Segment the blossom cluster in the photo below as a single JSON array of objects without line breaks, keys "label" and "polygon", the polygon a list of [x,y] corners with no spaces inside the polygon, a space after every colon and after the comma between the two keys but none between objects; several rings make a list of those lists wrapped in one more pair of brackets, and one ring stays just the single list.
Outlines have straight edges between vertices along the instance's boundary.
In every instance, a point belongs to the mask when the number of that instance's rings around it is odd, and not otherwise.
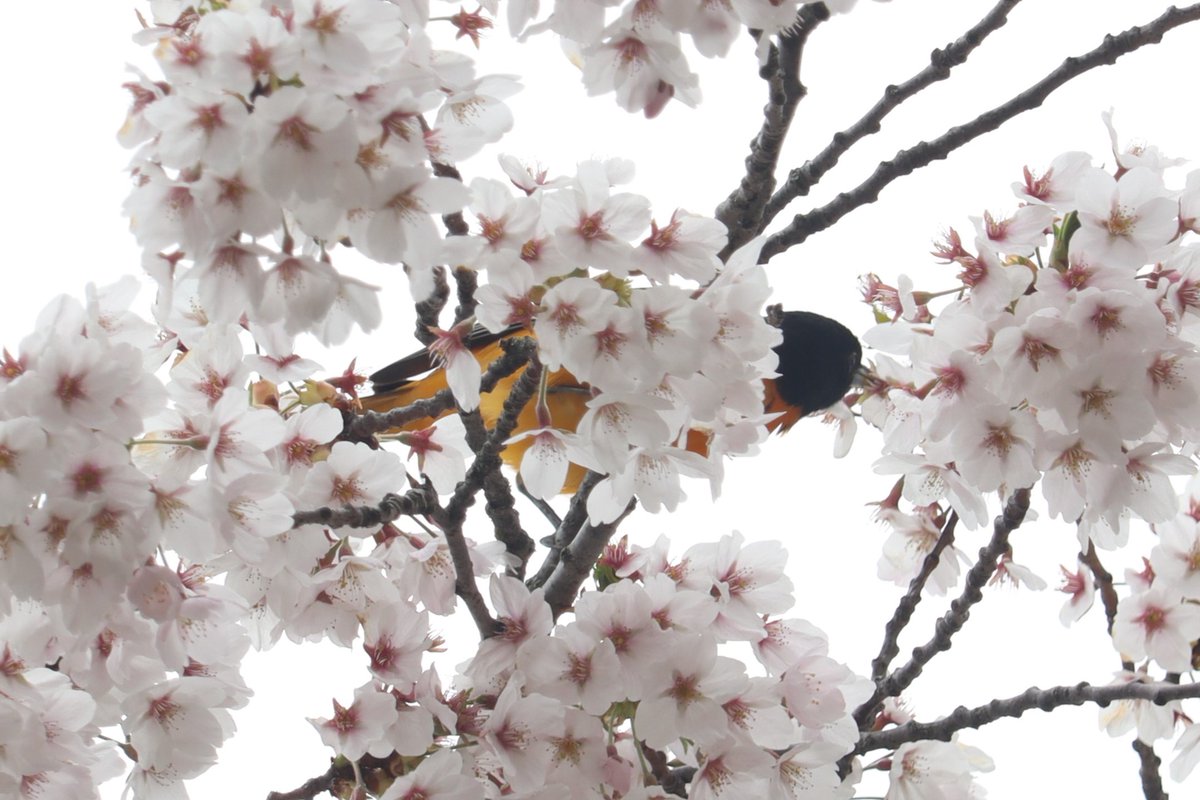
[{"label": "blossom cluster", "polygon": [[[459,416],[446,417],[407,442],[418,460],[412,477],[397,454],[353,435],[358,376],[313,380],[320,367],[295,351],[302,333],[334,345],[380,321],[376,289],[333,268],[338,247],[406,269],[416,301],[430,301],[449,268],[481,277],[472,316],[429,331],[460,410],[478,408],[483,367],[461,341],[474,322],[498,333],[517,323],[533,331],[544,376],[565,371],[588,388],[585,414],[573,429],[559,428],[543,405],[520,473],[532,495],[553,497],[572,462],[603,476],[586,500],[592,524],[618,520],[635,497],[647,510],[672,509],[682,500],[681,473],[720,482],[722,456],[752,452],[763,433],[762,379],[773,374],[779,332],[761,316],[770,292],[753,242],[720,263],[726,233],[717,221],[679,209],[655,219],[647,199],[620,189],[633,175],[624,160],[581,162],[573,174],[553,177],[502,157],[509,182],[458,179],[454,167],[508,130],[511,77],[477,76],[470,58],[433,48],[426,3],[375,0],[159,1],[140,39],[152,45],[164,79],[138,75],[122,141],[135,150],[127,211],[158,291],[154,326],[130,313],[136,282],[89,290],[87,304],[58,299],[0,369],[0,788],[13,796],[95,796],[95,785],[121,770],[104,730],[135,765],[128,780],[135,798],[185,798],[184,782],[208,769],[251,693],[238,672],[244,654],[285,637],[364,647],[371,675],[315,729],[373,793],[387,798],[512,796],[661,797],[673,780],[689,783],[691,796],[847,797],[860,776],[852,711],[873,689],[829,656],[823,633],[785,614],[793,604],[782,547],[727,537],[669,560],[666,542],[606,552],[599,585],[555,620],[541,590],[499,573],[515,561],[499,542],[465,542],[472,576],[456,575],[456,556],[434,516],[352,530],[304,522],[306,511],[372,507],[413,485],[443,497],[459,490],[474,456]],[[920,552],[949,504],[968,526],[983,523],[983,494],[1041,483],[1052,513],[1080,523],[1081,543],[1120,546],[1130,515],[1159,526],[1162,540],[1113,627],[1121,651],[1182,672],[1195,628],[1196,512],[1181,513],[1166,476],[1190,469],[1196,364],[1186,325],[1200,307],[1192,270],[1198,179],[1179,192],[1165,189],[1161,158],[1121,152],[1115,176],[1072,153],[1021,186],[1025,206],[1008,220],[980,219],[972,250],[952,234],[940,254],[962,267],[960,299],[933,317],[926,294],[874,284],[870,298],[895,318],[872,339],[880,351],[876,380],[860,397],[863,416],[884,429],[889,470],[916,512],[884,508],[898,532],[888,578],[912,574],[898,551]],[[671,96],[694,100],[695,83],[678,49],[683,34],[705,55],[724,53],[742,24],[772,34],[794,21],[799,2],[638,2],[625,7],[569,0],[541,20],[533,2],[507,7],[514,33],[550,30],[577,43],[587,86],[653,115]],[[896,796],[966,794],[990,761],[959,742],[903,744],[889,761]],[[446,692],[429,656],[441,649],[429,618],[455,614],[461,586],[486,577],[499,633],[484,639]],[[434,217],[465,211],[466,232],[443,239]],[[1174,731],[1157,716],[1141,714],[1138,733],[1152,739]],[[725,654],[749,643],[762,673]],[[955,559],[946,558],[935,580],[952,583]],[[704,431],[703,454],[685,447],[694,431]]]},{"label": "blossom cluster", "polygon": [[[1148,523],[1159,536],[1142,572],[1127,574],[1129,594],[1120,601],[1112,631],[1114,645],[1128,663],[1150,660],[1171,673],[1193,669],[1193,642],[1200,637],[1196,483],[1181,496],[1170,478],[1196,472],[1194,452],[1200,429],[1195,410],[1200,393],[1200,354],[1197,350],[1197,207],[1200,202],[1200,172],[1190,172],[1181,188],[1167,187],[1168,170],[1179,163],[1149,145],[1120,149],[1108,115],[1115,163],[1100,168],[1085,153],[1065,153],[1040,174],[1027,170],[1014,189],[1021,206],[1011,215],[975,217],[972,244],[951,229],[933,255],[959,269],[957,285],[941,291],[919,291],[903,276],[893,288],[872,275],[864,280],[864,293],[882,323],[865,337],[878,350],[873,381],[858,398],[863,418],[882,430],[885,456],[877,462],[877,472],[902,476],[891,496],[880,504],[881,517],[893,527],[879,569],[881,577],[904,584],[916,574],[951,512],[970,529],[986,523],[985,497],[1037,485],[1050,515],[1076,527],[1081,554],[1126,547],[1132,521]],[[1095,592],[1091,570],[1065,570],[1063,623],[1078,619],[1092,604]],[[1137,725],[1146,742],[1173,734],[1176,717],[1138,701],[1158,723]],[[962,557],[951,547],[932,576],[932,589],[943,591],[955,583]],[[1006,558],[1006,575],[1040,589],[1046,583]],[[1123,672],[1119,680],[1148,680],[1144,664],[1137,674]],[[934,313],[935,298],[946,294],[956,298]]]},{"label": "blossom cluster", "polygon": [[125,206],[135,235],[146,253],[145,267],[159,284],[158,322],[174,331],[178,316],[224,322],[249,321],[282,327],[288,335],[311,331],[327,344],[342,343],[355,324],[369,331],[381,318],[374,287],[334,270],[332,251],[344,240],[372,259],[427,276],[438,259],[441,241],[433,215],[461,210],[469,195],[460,181],[434,175],[428,163],[452,164],[494,141],[512,124],[502,99],[518,87],[510,77],[476,77],[471,60],[433,49],[424,29],[428,8],[369,0],[331,4],[302,0],[288,4],[216,4],[200,13],[191,4],[163,3],[156,9],[161,26],[148,28],[140,37],[152,44],[165,81],[142,75],[127,85],[134,99],[119,140],[137,151],[131,166],[136,184]]},{"label": "blossom cluster", "polygon": [[[723,455],[749,453],[762,436],[764,421],[760,379],[773,375],[780,331],[766,323],[760,311],[771,293],[762,268],[756,265],[758,241],[739,250],[718,273],[718,254],[727,237],[717,221],[677,209],[662,225],[652,220],[647,200],[633,193],[612,191],[631,174],[628,161],[582,162],[574,178],[537,182],[506,161],[522,192],[495,181],[473,180],[471,208],[481,232],[449,241],[457,263],[471,264],[487,277],[477,293],[476,320],[497,333],[516,323],[531,326],[538,340],[538,359],[550,370],[564,370],[592,388],[585,414],[573,431],[557,428],[548,408],[541,428],[525,434],[535,439],[521,465],[522,476],[538,495],[548,499],[561,491],[570,461],[607,476],[589,496],[588,509],[592,522],[608,522],[620,515],[633,495],[649,510],[673,509],[683,497],[680,474],[707,477],[717,491]],[[462,347],[458,359],[448,358],[447,370],[460,407],[477,406],[480,366]],[[707,441],[703,454],[686,449],[688,431],[703,428]],[[589,275],[580,266],[603,272]]]},{"label": "blossom cluster", "polygon": [[[783,551],[776,543],[744,545],[737,535],[714,544],[694,546],[678,562],[668,563],[665,539],[650,548],[612,548],[605,562],[615,577],[603,591],[586,593],[557,627],[542,594],[509,577],[492,576],[489,592],[502,633],[483,642],[476,655],[461,667],[454,694],[443,696],[433,670],[421,671],[420,653],[427,628],[394,604],[368,608],[364,644],[371,657],[373,682],[359,689],[350,705],[335,704],[332,718],[312,720],[326,742],[349,760],[398,753],[424,757],[416,769],[396,778],[381,795],[386,800],[413,796],[483,798],[488,783],[513,796],[599,797],[598,791],[625,797],[663,797],[666,761],[652,769],[645,760],[651,752],[667,755],[671,768],[695,767],[691,797],[717,797],[730,791],[764,793],[772,797],[828,797],[840,785],[835,763],[853,747],[858,735],[849,711],[865,694],[865,683],[828,656],[825,636],[805,621],[778,617],[792,605],[790,581],[782,575]],[[751,677],[742,661],[719,654],[726,642],[750,642],[765,674]]]},{"label": "blossom cluster", "polygon": [[[234,622],[246,613],[246,604],[227,588],[208,582],[204,567],[180,562],[172,568],[157,556],[162,548],[223,539],[256,511],[248,504],[242,517],[234,496],[224,484],[201,485],[180,472],[150,475],[133,464],[127,442],[145,430],[145,420],[163,411],[169,394],[153,371],[168,353],[153,326],[127,312],[138,282],[130,278],[106,290],[90,290],[86,306],[65,297],[51,304],[38,319],[38,332],[25,338],[14,353],[5,350],[0,380],[0,677],[3,754],[0,782],[6,797],[95,796],[97,784],[123,770],[115,751],[99,740],[100,729],[119,726],[139,768],[131,779],[137,787],[169,785],[202,772],[215,761],[217,747],[233,731],[229,710],[244,705],[250,693],[237,671],[250,639]],[[222,421],[205,414],[179,446],[219,459]],[[289,527],[288,508],[280,521]]]},{"label": "blossom cluster", "polygon": [[[797,25],[797,12],[818,0],[735,0],[721,4],[696,0],[632,0],[626,3],[589,0],[555,0],[546,16],[538,20],[540,9],[536,0],[510,0],[505,10],[510,33],[521,38],[551,30],[561,37],[565,49],[582,71],[582,79],[590,96],[613,92],[618,104],[625,110],[655,117],[672,98],[692,107],[700,101],[699,77],[691,70],[683,44],[690,39],[691,48],[706,58],[728,56],[734,41],[748,30],[755,31],[760,61],[765,61],[772,37]],[[834,13],[848,12],[858,0],[825,0],[823,8]],[[495,14],[499,3],[493,0],[482,4]]]},{"label": "blossom cluster", "polygon": [[[167,80],[131,83],[135,101],[122,140],[139,148],[133,162],[136,184],[126,206],[158,287],[157,320],[187,348],[210,352],[207,328],[247,320],[258,347],[280,367],[263,374],[277,381],[294,379],[306,366],[293,351],[295,335],[310,331],[327,344],[343,341],[355,323],[368,330],[381,318],[373,288],[332,268],[332,252],[343,244],[380,263],[402,263],[417,301],[431,297],[441,264],[480,275],[475,320],[495,331],[517,322],[534,328],[540,362],[551,370],[565,369],[592,388],[588,413],[576,431],[558,429],[551,418],[536,432],[521,475],[539,496],[552,497],[562,488],[569,460],[609,477],[589,497],[592,522],[613,521],[635,495],[650,510],[673,509],[682,497],[680,474],[706,477],[719,487],[722,455],[750,452],[763,433],[759,380],[773,374],[779,333],[761,318],[769,290],[752,243],[718,269],[726,235],[720,222],[679,209],[655,220],[645,197],[616,189],[632,179],[632,165],[622,160],[582,162],[573,176],[549,177],[506,156],[500,160],[510,182],[439,178],[425,165],[454,163],[500,137],[511,121],[500,98],[516,87],[508,77],[474,78],[470,60],[432,49],[422,26],[427,13],[377,0],[354,0],[340,5],[300,2],[285,6],[244,3],[197,12],[189,6],[166,4],[157,10],[172,22],[146,31]],[[476,408],[481,367],[455,340],[469,323],[441,335],[440,350],[460,408]],[[442,431],[435,451],[459,459],[422,458],[422,467],[443,492],[465,473],[460,431]],[[441,239],[432,215],[469,209],[478,232]],[[702,456],[675,445],[698,427],[709,439]]]},{"label": "blossom cluster", "polygon": [[[133,280],[92,292],[87,307],[63,297],[43,312],[37,332],[4,357],[0,430],[4,493],[0,711],[5,720],[0,784],[26,797],[50,790],[93,798],[98,784],[121,769],[100,730],[121,726],[125,754],[137,763],[128,780],[136,798],[184,797],[183,782],[209,768],[233,727],[229,714],[251,696],[237,669],[249,645],[267,646],[280,636],[362,646],[370,658],[370,680],[328,720],[313,720],[322,737],[346,759],[405,754],[415,766],[379,790],[384,797],[404,797],[417,786],[427,796],[485,797],[487,784],[523,792],[545,784],[587,798],[603,785],[625,796],[659,796],[640,748],[672,753],[697,769],[695,796],[716,796],[732,785],[785,797],[824,796],[839,784],[835,765],[858,737],[850,712],[866,692],[863,682],[828,656],[825,636],[806,622],[780,617],[793,603],[779,544],[744,544],[739,536],[692,548],[672,563],[664,539],[651,548],[613,548],[606,558],[612,584],[583,598],[557,628],[542,595],[510,577],[491,576],[492,605],[503,632],[483,642],[448,694],[426,656],[439,648],[428,619],[455,611],[455,573],[443,537],[388,527],[341,538],[319,525],[295,526],[293,508],[374,503],[405,480],[396,455],[336,439],[344,427],[340,411],[311,397],[288,394],[267,377],[279,365],[243,350],[237,327],[212,325],[191,349],[165,366],[166,386],[154,373],[179,344],[128,312]],[[744,664],[717,651],[728,642],[749,642],[766,674],[752,678]],[[495,546],[474,549],[477,574],[490,575],[506,560]]]}]

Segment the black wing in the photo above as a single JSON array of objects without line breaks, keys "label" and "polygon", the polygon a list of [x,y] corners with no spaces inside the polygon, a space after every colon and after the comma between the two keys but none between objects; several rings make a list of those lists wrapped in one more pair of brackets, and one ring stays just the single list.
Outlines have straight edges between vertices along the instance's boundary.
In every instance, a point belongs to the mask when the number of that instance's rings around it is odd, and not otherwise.
[{"label": "black wing", "polygon": [[[408,355],[384,367],[370,375],[374,393],[379,394],[395,390],[411,382],[413,378],[420,376],[434,369],[433,356],[427,347]],[[497,333],[492,332],[480,325],[476,325],[464,338],[464,342],[469,349],[476,350],[511,335],[525,326],[521,324],[514,324]]]}]

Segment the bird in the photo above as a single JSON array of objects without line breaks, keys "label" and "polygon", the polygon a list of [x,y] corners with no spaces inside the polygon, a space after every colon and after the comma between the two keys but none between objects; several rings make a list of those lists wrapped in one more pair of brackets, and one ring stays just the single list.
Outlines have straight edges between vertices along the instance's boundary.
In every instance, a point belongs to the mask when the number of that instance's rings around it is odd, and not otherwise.
[{"label": "bird", "polygon": [[[785,433],[803,417],[829,407],[845,396],[863,370],[861,344],[850,330],[837,321],[810,311],[783,311],[778,305],[768,309],[767,320],[781,330],[782,340],[774,349],[778,357],[777,377],[764,379],[764,414],[776,415],[765,424],[769,431]],[[438,367],[436,354],[425,348],[370,374],[373,394],[359,398],[364,411],[385,412],[430,397],[448,386],[444,370]],[[586,411],[591,389],[564,368],[551,372],[547,379],[547,398],[554,426],[572,432]],[[495,333],[477,325],[464,338],[464,345],[473,352],[483,369],[504,353],[501,342],[511,337],[535,336],[527,326],[517,324]],[[492,390],[481,395],[479,411],[487,427],[491,427],[502,413],[502,404],[520,375],[520,371],[498,382]],[[500,454],[509,466],[517,468],[532,440],[525,438],[508,445]],[[539,427],[533,401],[528,403],[519,416],[513,435]],[[689,431],[684,447],[696,453],[707,455],[707,435],[700,431]],[[562,492],[573,493],[582,481],[583,470],[573,465]],[[430,423],[420,418],[405,425],[401,430],[419,430]]]}]

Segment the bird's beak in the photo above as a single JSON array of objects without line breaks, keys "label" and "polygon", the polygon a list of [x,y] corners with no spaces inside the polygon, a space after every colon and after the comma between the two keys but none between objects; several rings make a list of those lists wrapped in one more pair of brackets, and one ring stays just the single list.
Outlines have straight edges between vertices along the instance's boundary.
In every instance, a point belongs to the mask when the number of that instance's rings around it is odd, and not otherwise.
[{"label": "bird's beak", "polygon": [[873,374],[871,367],[860,362],[853,372],[851,383],[851,388],[859,389],[863,389]]}]

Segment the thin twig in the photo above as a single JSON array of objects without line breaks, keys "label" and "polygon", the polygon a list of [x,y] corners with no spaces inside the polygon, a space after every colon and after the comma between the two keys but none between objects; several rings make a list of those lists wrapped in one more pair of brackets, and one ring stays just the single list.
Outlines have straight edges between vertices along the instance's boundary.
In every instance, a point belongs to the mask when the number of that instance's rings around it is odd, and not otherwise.
[{"label": "thin twig", "polygon": [[519,559],[519,564],[510,569],[510,574],[523,579],[526,565],[535,548],[535,543],[522,527],[509,483],[500,472],[502,461],[499,454],[515,429],[522,411],[536,392],[544,369],[537,357],[532,356],[526,369],[512,387],[486,444],[476,461],[494,459],[493,465],[486,474],[483,487],[487,502],[486,511],[492,521],[497,540],[505,544],[507,552]]},{"label": "thin twig", "polygon": [[535,576],[527,582],[528,589],[532,590],[544,585],[553,573],[559,562],[561,552],[572,542],[587,519],[586,503],[592,489],[605,476],[589,470],[585,475],[572,500],[567,513],[559,523],[553,536],[550,551]]},{"label": "thin twig", "polygon": [[[469,234],[469,228],[460,210],[442,215],[443,222],[450,236],[462,236]],[[451,164],[434,160],[430,161],[435,176],[456,180],[460,183],[464,182],[461,173]],[[420,118],[422,128],[427,134],[430,130],[424,118]]]},{"label": "thin twig", "polygon": [[940,137],[899,152],[889,161],[883,162],[868,179],[849,192],[842,193],[824,206],[794,217],[788,226],[769,237],[762,249],[760,259],[762,263],[807,239],[810,235],[828,228],[854,209],[876,200],[883,189],[898,178],[945,157],[950,153],[1023,112],[1036,108],[1055,90],[1071,80],[1097,67],[1113,63],[1121,56],[1160,41],[1166,32],[1181,25],[1200,19],[1200,3],[1180,9],[1172,7],[1148,24],[1131,28],[1121,33],[1107,36],[1102,44],[1085,54],[1069,58],[1040,81],[1003,104],[982,114],[966,124],[953,127]]},{"label": "thin twig", "polygon": [[461,518],[455,524],[446,519],[446,511],[441,510],[432,517],[441,529],[446,540],[455,571],[455,593],[463,601],[476,625],[482,640],[497,635],[502,629],[502,625],[492,617],[475,581],[473,564],[463,531]]},{"label": "thin twig", "polygon": [[949,741],[955,733],[966,728],[978,728],[1003,718],[1018,718],[1026,711],[1037,709],[1049,711],[1062,706],[1092,703],[1105,707],[1114,702],[1124,700],[1143,700],[1160,706],[1173,701],[1200,697],[1200,683],[1181,685],[1166,683],[1150,683],[1134,682],[1102,686],[1095,686],[1082,682],[1073,686],[1058,686],[1047,689],[1032,687],[1019,695],[1004,699],[998,699],[974,708],[959,707],[946,717],[931,723],[911,722],[881,731],[862,733],[853,753],[860,754],[882,749],[893,750],[904,743],[925,740]]},{"label": "thin twig", "polygon": [[[1087,550],[1079,554],[1079,561],[1091,571],[1105,611],[1107,633],[1111,636],[1118,608],[1118,599],[1112,576],[1103,565],[1099,558],[1094,542],[1089,540]],[[1159,772],[1161,761],[1154,752],[1153,745],[1142,743],[1139,739],[1135,739],[1132,746],[1139,759],[1139,776],[1141,780],[1144,796],[1149,800],[1166,800]],[[1123,670],[1130,671],[1134,670],[1134,663],[1122,657]],[[1178,683],[1176,675],[1174,682]]]},{"label": "thin twig", "polygon": [[953,68],[964,63],[972,52],[993,32],[1006,24],[1008,13],[1022,0],[1000,0],[989,13],[957,39],[942,48],[933,50],[930,56],[930,64],[905,82],[887,86],[882,97],[854,124],[833,136],[829,144],[813,158],[800,167],[791,170],[786,182],[767,204],[758,228],[752,235],[760,233],[791,200],[805,196],[853,145],[865,137],[879,132],[883,119],[903,103],[926,88],[949,77]]},{"label": "thin twig", "polygon": [[[496,624],[487,611],[474,581],[474,575],[462,530],[467,510],[474,502],[475,495],[483,488],[490,473],[498,472],[502,463],[499,453],[514,428],[521,409],[536,390],[543,367],[535,358],[529,364],[510,392],[501,415],[462,481],[457,486],[447,506],[434,515],[434,520],[445,532],[457,573],[456,592],[464,599],[484,638],[495,634]],[[534,549],[533,541],[520,527],[518,517],[514,528],[506,518],[499,521],[493,517],[497,538],[505,543],[507,549],[525,562]]]},{"label": "thin twig", "polygon": [[[499,471],[501,462],[498,453],[515,424],[517,412],[510,414],[510,406],[523,406],[536,387],[542,370],[540,362],[533,360],[511,390],[500,419],[475,458],[464,479],[457,486],[445,509],[437,509],[432,516],[445,535],[456,573],[455,592],[463,601],[476,624],[482,638],[489,638],[499,632],[500,626],[490,613],[475,582],[473,565],[462,529],[467,510],[490,473]],[[510,551],[515,547],[519,558],[523,551],[533,551],[533,542],[517,525],[517,532],[502,531],[497,525],[497,536],[510,535],[514,543],[505,542]],[[519,352],[523,355],[516,366],[530,362],[536,343],[526,337],[520,337],[529,341],[524,347],[514,341],[502,359]],[[521,537],[529,543],[522,546]]]},{"label": "thin twig", "polygon": [[1090,570],[1099,593],[1105,612],[1107,623],[1107,632],[1111,635],[1116,616],[1118,605],[1118,598],[1114,585],[1113,577],[1102,564],[1096,551],[1094,543],[1089,540],[1087,551],[1079,555],[1080,562]]},{"label": "thin twig", "polygon": [[956,512],[952,512],[934,546],[926,556],[918,573],[911,581],[905,595],[900,600],[892,617],[885,627],[885,636],[878,655],[872,662],[872,679],[877,685],[883,680],[892,661],[899,652],[898,638],[910,621],[921,599],[924,587],[932,574],[940,562],[943,551],[953,543],[955,531],[959,519]]},{"label": "thin twig", "polygon": [[531,494],[525,485],[523,480],[517,475],[516,483],[518,490],[546,519],[556,530],[562,524],[562,520],[552,506],[546,501]]},{"label": "thin twig", "polygon": [[760,73],[768,82],[768,102],[763,111],[764,118],[758,134],[750,143],[750,152],[745,161],[746,172],[739,185],[719,206],[714,216],[728,228],[729,241],[721,256],[723,262],[735,250],[758,233],[764,209],[776,184],[775,174],[781,149],[786,138],[797,106],[807,92],[799,78],[801,57],[809,35],[820,23],[829,18],[830,12],[823,3],[803,6],[798,12],[793,26],[779,34],[778,45],[771,44],[767,63]]},{"label": "thin twig", "polygon": [[1000,558],[1008,550],[1008,538],[1022,523],[1029,506],[1031,490],[1024,488],[1012,492],[1001,514],[995,519],[993,536],[987,545],[981,549],[975,565],[968,571],[962,593],[951,603],[950,610],[935,623],[935,634],[925,645],[915,648],[909,661],[877,684],[877,688],[870,698],[857,709],[854,716],[861,730],[868,727],[884,698],[897,696],[921,674],[925,665],[938,653],[950,649],[954,635],[963,627],[969,617],[971,607],[982,598],[982,591],[993,573]]}]

